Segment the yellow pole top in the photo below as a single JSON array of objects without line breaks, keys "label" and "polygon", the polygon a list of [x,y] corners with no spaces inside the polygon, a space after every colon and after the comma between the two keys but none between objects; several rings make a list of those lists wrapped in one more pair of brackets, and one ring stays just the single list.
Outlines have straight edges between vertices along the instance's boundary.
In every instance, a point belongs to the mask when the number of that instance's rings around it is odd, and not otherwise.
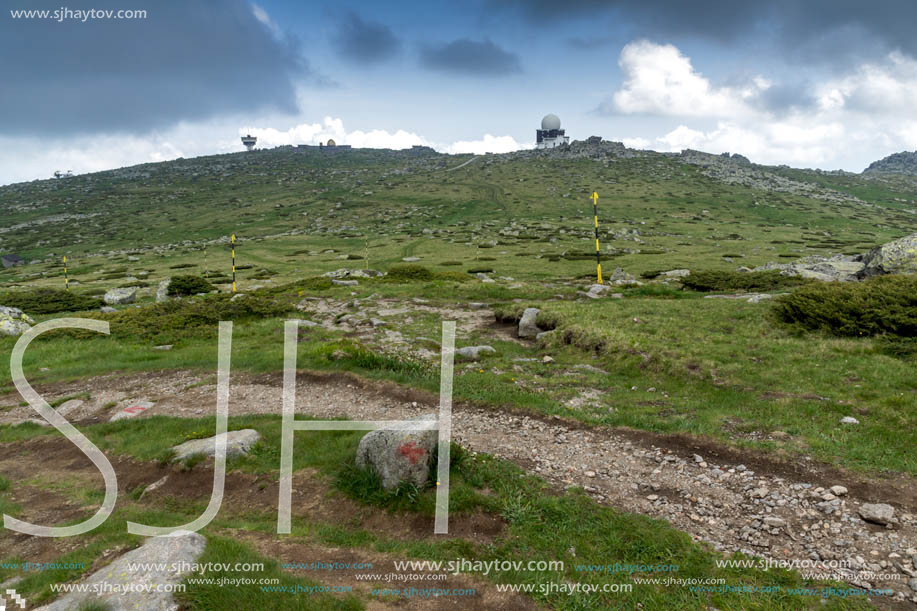
[{"label": "yellow pole top", "polygon": [[597,192],[593,192],[591,198],[593,200],[594,204],[598,198],[598,196]]}]

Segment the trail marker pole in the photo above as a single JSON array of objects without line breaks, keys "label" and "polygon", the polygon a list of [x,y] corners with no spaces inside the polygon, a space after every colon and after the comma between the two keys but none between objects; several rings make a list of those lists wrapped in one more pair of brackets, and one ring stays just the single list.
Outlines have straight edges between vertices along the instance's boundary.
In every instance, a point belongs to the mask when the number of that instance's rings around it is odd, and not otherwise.
[{"label": "trail marker pole", "polygon": [[67,258],[65,254],[63,257],[63,268],[65,279],[65,289],[68,293],[69,291],[69,281],[67,267]]},{"label": "trail marker pole", "polygon": [[598,230],[597,209],[597,202],[598,196],[597,192],[593,192],[591,198],[593,202],[594,210],[594,220],[595,240],[596,252],[597,274],[597,281],[599,285],[603,284],[600,255],[599,236]]},{"label": "trail marker pole", "polygon": [[232,293],[235,294],[236,292],[236,277],[235,254],[235,245],[236,237],[234,232],[231,237],[232,268]]}]

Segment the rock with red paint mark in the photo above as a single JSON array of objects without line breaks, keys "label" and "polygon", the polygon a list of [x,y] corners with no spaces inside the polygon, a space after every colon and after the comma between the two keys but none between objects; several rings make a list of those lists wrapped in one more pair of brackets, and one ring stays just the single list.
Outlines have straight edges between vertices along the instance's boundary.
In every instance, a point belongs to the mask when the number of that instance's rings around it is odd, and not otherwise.
[{"label": "rock with red paint mark", "polygon": [[[404,481],[420,487],[428,480],[431,460],[437,449],[438,433],[437,429],[425,430],[409,430],[379,429],[369,433],[362,438],[357,451],[356,463],[359,468],[372,468],[379,476],[385,489],[390,490],[397,488]],[[412,421],[436,421],[436,415],[429,414],[412,419]]]},{"label": "rock with red paint mark", "polygon": [[110,421],[115,421],[127,418],[132,418],[140,415],[155,405],[151,402],[141,401],[133,403],[124,409],[116,413],[111,417]]}]

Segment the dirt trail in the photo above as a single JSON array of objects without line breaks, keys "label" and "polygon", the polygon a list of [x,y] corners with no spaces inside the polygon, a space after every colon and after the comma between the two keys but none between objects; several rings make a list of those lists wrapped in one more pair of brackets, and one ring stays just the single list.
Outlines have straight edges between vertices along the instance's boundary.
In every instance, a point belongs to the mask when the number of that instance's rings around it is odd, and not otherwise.
[{"label": "dirt trail", "polygon": [[[489,453],[510,460],[561,488],[578,485],[599,501],[623,510],[665,519],[678,528],[724,552],[739,550],[764,558],[801,564],[803,572],[826,572],[859,587],[895,589],[897,604],[917,603],[917,485],[914,478],[869,479],[818,463],[782,463],[760,452],[744,451],[682,436],[663,436],[631,430],[591,429],[577,423],[538,417],[511,410],[490,410],[458,403],[454,408],[453,439],[473,451]],[[347,374],[302,374],[297,379],[297,414],[365,420],[403,419],[436,411],[437,397],[387,383],[369,382]],[[44,389],[46,399],[88,390],[92,396],[109,396],[119,388],[133,400],[152,400],[156,404],[139,418],[159,414],[197,418],[215,411],[215,387],[209,377],[180,371],[121,376],[112,375]],[[233,374],[229,413],[280,413],[282,384],[280,373],[255,376]],[[887,503],[897,508],[893,522],[885,527],[863,522],[857,511],[865,503]],[[113,411],[91,398],[71,420],[107,420]],[[28,408],[14,408],[2,418],[29,417]],[[844,486],[847,492],[830,492],[831,486]]]}]

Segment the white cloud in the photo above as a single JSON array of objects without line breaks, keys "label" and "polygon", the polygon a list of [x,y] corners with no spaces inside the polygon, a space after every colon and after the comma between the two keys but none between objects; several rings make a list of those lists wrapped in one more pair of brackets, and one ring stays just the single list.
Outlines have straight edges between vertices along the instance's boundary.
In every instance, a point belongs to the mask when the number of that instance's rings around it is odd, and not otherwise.
[{"label": "white cloud", "polygon": [[651,141],[645,138],[641,137],[635,137],[631,138],[612,138],[612,140],[616,140],[622,142],[626,147],[634,149],[646,149],[651,146]]},{"label": "white cloud", "polygon": [[468,153],[481,154],[489,152],[494,153],[505,153],[515,151],[522,149],[532,148],[533,144],[520,144],[512,136],[493,136],[490,134],[485,134],[482,139],[469,141],[458,141],[446,146],[436,146],[435,148],[440,151],[451,154],[459,154]]},{"label": "white cloud", "polygon": [[278,24],[274,21],[263,7],[255,3],[251,3],[252,12],[256,19],[267,27],[276,36],[280,36],[281,32]]},{"label": "white cloud", "polygon": [[838,147],[842,146],[848,135],[843,125],[836,123],[808,124],[797,119],[756,125],[751,127],[731,122],[720,122],[715,129],[705,132],[693,129],[683,125],[656,139],[661,149],[676,152],[688,148],[714,153],[730,152],[743,154],[756,162],[772,164],[818,164],[832,159]]},{"label": "white cloud", "polygon": [[762,77],[756,77],[743,87],[714,87],[707,78],[695,71],[689,58],[672,44],[661,45],[645,40],[628,43],[620,52],[619,65],[624,76],[623,87],[613,94],[611,101],[603,105],[604,110],[631,114],[638,113],[672,116],[706,116],[729,117],[745,116],[755,113],[749,103],[771,86],[770,82]]},{"label": "white cloud", "polygon": [[761,76],[752,77],[746,84],[735,87],[717,86],[695,69],[691,60],[676,47],[643,40],[630,43],[621,50],[619,62],[623,75],[623,84],[600,109],[612,112],[682,117],[686,122],[654,139],[659,150],[678,151],[689,148],[716,153],[726,152],[741,153],[758,162],[835,167],[843,160],[848,169],[852,157],[878,158],[897,150],[917,148],[917,59],[894,51],[884,61],[861,64],[843,75],[818,82],[799,94],[799,99],[811,98],[812,104],[789,107],[781,113],[767,111],[762,96],[774,86],[791,87],[790,83],[774,83]]},{"label": "white cloud", "polygon": [[337,144],[345,144],[355,147],[403,149],[416,145],[430,145],[425,139],[415,133],[402,130],[391,132],[376,129],[367,132],[359,130],[347,132],[341,119],[325,116],[323,123],[303,123],[283,131],[272,128],[247,127],[239,129],[239,136],[249,134],[258,137],[258,148],[270,148],[275,146],[304,144],[315,145],[327,142],[328,139],[334,139]]}]

